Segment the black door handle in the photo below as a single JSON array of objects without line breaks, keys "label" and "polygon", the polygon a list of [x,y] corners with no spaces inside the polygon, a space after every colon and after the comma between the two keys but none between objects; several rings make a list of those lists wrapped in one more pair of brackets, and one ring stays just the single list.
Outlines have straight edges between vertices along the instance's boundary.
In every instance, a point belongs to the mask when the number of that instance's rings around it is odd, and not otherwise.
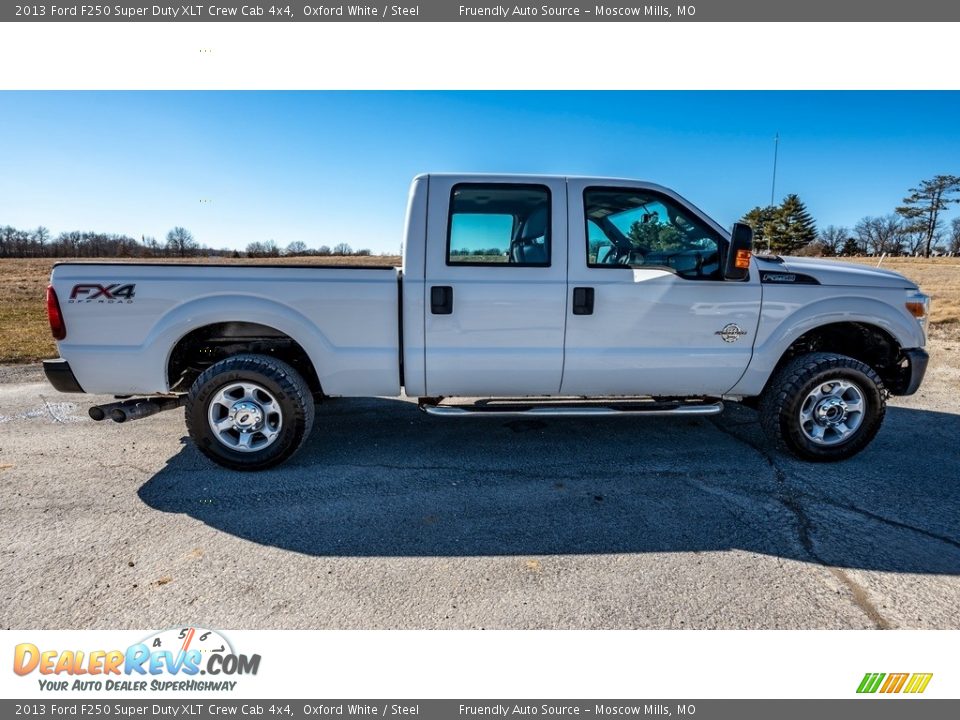
[{"label": "black door handle", "polygon": [[592,315],[594,311],[594,288],[590,287],[575,287],[573,290],[573,315]]},{"label": "black door handle", "polygon": [[431,289],[431,310],[432,314],[444,315],[448,314],[452,314],[453,306],[453,288],[450,286],[433,286]]}]

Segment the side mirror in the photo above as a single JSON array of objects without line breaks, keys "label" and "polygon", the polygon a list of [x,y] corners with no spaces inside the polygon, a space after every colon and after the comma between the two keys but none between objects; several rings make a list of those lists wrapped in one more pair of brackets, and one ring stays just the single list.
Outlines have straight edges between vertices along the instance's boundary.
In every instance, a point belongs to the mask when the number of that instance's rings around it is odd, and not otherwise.
[{"label": "side mirror", "polygon": [[748,276],[752,252],[753,232],[750,226],[739,222],[733,225],[730,244],[727,250],[724,272],[724,279],[729,280],[743,280]]}]

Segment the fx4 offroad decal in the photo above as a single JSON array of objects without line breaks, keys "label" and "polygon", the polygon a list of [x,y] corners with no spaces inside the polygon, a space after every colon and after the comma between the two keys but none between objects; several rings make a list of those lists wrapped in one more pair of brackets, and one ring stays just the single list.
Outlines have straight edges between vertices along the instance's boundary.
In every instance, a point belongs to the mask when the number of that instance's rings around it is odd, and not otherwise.
[{"label": "fx4 offroad decal", "polygon": [[132,283],[116,283],[108,285],[92,284],[78,284],[73,286],[68,303],[132,303],[134,298],[136,285]]}]

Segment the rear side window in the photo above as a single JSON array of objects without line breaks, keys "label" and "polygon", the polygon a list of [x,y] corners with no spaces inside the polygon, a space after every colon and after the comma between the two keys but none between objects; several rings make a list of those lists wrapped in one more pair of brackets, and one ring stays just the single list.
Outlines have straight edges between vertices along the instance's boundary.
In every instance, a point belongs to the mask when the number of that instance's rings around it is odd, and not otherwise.
[{"label": "rear side window", "polygon": [[550,194],[546,187],[538,185],[498,184],[458,184],[452,189],[448,227],[447,265],[490,265],[528,267],[548,267],[551,259]]}]

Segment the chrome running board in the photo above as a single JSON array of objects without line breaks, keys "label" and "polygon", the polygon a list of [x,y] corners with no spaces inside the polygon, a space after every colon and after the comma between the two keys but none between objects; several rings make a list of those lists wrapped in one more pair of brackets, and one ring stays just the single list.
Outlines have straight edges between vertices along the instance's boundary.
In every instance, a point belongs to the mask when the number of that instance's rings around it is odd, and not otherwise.
[{"label": "chrome running board", "polygon": [[723,412],[724,406],[721,401],[706,403],[658,403],[648,401],[631,403],[614,403],[610,405],[539,405],[535,403],[516,403],[513,408],[511,403],[488,405],[441,405],[421,404],[420,409],[430,415],[445,417],[584,417],[640,415],[649,416],[692,416],[715,415]]}]

